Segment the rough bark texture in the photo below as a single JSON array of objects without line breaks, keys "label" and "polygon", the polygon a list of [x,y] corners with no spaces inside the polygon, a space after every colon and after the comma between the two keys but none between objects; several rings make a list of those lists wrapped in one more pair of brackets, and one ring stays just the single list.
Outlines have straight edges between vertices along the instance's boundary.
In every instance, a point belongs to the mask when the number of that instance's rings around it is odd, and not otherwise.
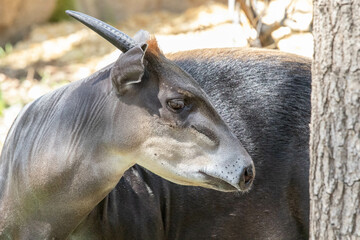
[{"label": "rough bark texture", "polygon": [[310,177],[310,233],[311,239],[360,239],[360,113],[360,0],[314,0],[314,60],[313,65],[311,138],[310,147],[311,156]]}]

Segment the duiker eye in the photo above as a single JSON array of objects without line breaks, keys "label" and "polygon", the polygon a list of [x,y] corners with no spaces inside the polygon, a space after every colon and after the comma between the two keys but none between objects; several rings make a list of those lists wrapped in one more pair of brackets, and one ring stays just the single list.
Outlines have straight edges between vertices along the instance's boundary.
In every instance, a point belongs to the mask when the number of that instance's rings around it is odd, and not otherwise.
[{"label": "duiker eye", "polygon": [[183,99],[171,99],[167,101],[167,106],[169,109],[170,110],[176,112],[180,112],[183,108],[184,110],[185,104],[185,103]]}]

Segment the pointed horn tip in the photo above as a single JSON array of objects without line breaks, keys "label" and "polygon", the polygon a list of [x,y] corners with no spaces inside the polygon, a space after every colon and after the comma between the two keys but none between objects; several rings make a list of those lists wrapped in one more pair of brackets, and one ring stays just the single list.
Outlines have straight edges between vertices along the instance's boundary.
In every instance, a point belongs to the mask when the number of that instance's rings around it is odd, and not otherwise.
[{"label": "pointed horn tip", "polygon": [[73,10],[66,10],[65,13],[69,16],[74,18],[82,16],[81,15],[81,13]]},{"label": "pointed horn tip", "polygon": [[125,52],[136,45],[136,41],[124,33],[108,24],[100,20],[80,12],[75,11],[71,10],[66,10],[65,13],[70,16],[82,23],[97,33],[123,52]]},{"label": "pointed horn tip", "polygon": [[67,15],[72,16],[75,12],[72,10],[66,10],[65,12]]}]

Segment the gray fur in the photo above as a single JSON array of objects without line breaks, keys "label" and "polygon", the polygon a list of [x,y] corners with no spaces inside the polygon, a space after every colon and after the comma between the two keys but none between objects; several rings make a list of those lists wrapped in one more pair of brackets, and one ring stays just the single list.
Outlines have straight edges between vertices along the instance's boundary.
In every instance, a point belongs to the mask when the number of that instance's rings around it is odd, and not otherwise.
[{"label": "gray fur", "polygon": [[168,56],[194,77],[208,94],[211,101],[253,158],[257,172],[253,187],[249,192],[242,194],[223,193],[198,187],[184,187],[164,180],[137,165],[128,170],[116,187],[89,215],[73,234],[90,239],[162,239],[181,240],[186,239],[269,240],[308,239],[309,223],[309,200],[308,185],[309,153],[308,149],[309,135],[311,81],[311,61],[305,58],[276,51],[257,49],[207,49],[176,53]]},{"label": "gray fur", "polygon": [[[251,185],[253,178],[246,180],[245,173],[253,169],[252,159],[209,102],[205,93],[191,76],[161,54],[155,46],[147,48],[147,44],[136,44],[129,49],[113,64],[85,79],[77,81],[43,96],[26,106],[18,116],[7,136],[0,159],[0,238],[31,239],[66,239],[96,206],[103,199],[113,190],[125,171],[137,163],[169,180],[180,184],[205,187],[223,191],[247,190]],[[113,30],[99,21],[83,14],[70,12],[83,22],[94,28],[109,40],[117,42],[117,29]],[[168,104],[175,100],[184,103],[181,108]],[[223,174],[222,166],[232,166],[231,172]],[[124,45],[120,44],[118,48],[122,49]]]}]

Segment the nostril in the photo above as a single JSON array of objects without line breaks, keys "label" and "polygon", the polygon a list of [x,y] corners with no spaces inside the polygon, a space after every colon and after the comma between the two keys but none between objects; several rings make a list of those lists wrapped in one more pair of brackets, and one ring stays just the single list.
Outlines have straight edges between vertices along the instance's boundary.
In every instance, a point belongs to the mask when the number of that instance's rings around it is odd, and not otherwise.
[{"label": "nostril", "polygon": [[250,187],[252,183],[254,178],[254,175],[253,166],[251,165],[243,169],[243,171],[241,175],[239,185],[241,190],[245,190],[249,188],[251,188]]},{"label": "nostril", "polygon": [[250,183],[251,183],[251,182],[253,179],[253,171],[252,166],[245,168],[244,175],[244,180],[246,185]]}]

